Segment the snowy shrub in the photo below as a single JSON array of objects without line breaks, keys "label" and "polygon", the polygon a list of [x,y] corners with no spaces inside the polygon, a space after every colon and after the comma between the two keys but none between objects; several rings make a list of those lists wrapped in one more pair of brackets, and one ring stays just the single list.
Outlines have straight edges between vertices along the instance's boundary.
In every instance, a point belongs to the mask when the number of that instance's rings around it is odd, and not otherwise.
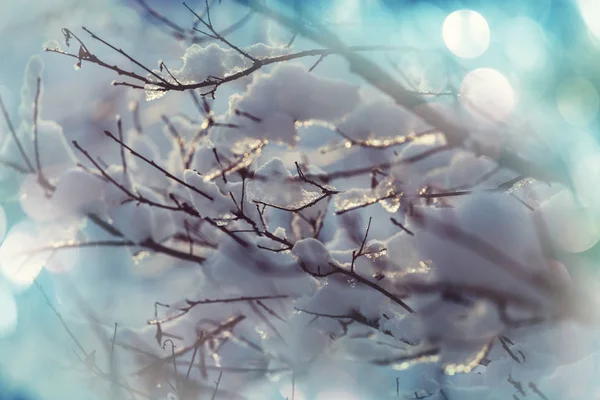
[{"label": "snowy shrub", "polygon": [[[65,398],[234,399],[457,399],[590,398],[595,391],[592,371],[599,359],[593,351],[598,318],[595,286],[583,271],[584,254],[600,241],[599,210],[580,164],[568,162],[578,148],[574,145],[564,152],[556,143],[516,136],[527,111],[497,109],[491,98],[468,100],[474,94],[449,75],[444,86],[424,60],[420,84],[413,88],[369,54],[397,51],[392,47],[350,45],[306,15],[293,17],[261,2],[210,2],[184,11],[194,18],[192,29],[164,15],[143,0],[135,4],[180,45],[154,68],[99,30],[62,30],[65,43],[48,45],[46,63],[73,63],[80,74],[108,73],[116,79],[108,89],[121,95],[116,111],[93,126],[47,114],[54,96],[43,86],[54,77],[43,73],[42,60],[34,56],[27,66],[17,115],[1,101],[5,125],[0,129],[1,184],[18,186],[18,203],[27,218],[9,229],[0,248],[0,313],[0,335],[11,335],[18,316],[14,296],[31,291],[43,297],[38,307],[50,310],[58,328],[51,331],[51,351],[37,357],[64,366],[56,382],[78,382],[64,389]],[[270,25],[264,44],[248,33],[248,7],[260,30]],[[13,374],[23,381],[36,357],[29,354]],[[48,389],[32,376],[28,380],[44,399]],[[38,350],[49,344],[37,336],[30,344]],[[1,213],[0,239],[6,224]],[[329,66],[334,59],[349,66]]]}]

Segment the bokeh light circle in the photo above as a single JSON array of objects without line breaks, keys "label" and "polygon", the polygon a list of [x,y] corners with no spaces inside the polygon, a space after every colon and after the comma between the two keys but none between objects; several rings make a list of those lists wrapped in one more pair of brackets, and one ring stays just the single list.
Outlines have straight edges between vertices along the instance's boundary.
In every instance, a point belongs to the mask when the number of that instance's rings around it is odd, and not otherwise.
[{"label": "bokeh light circle", "polygon": [[595,213],[600,215],[600,205],[597,199],[600,194],[600,187],[596,184],[600,179],[600,152],[594,138],[582,138],[587,140],[580,140],[581,144],[577,146],[571,151],[570,158],[572,186],[577,196],[578,201],[586,208]]},{"label": "bokeh light circle", "polygon": [[531,19],[524,17],[518,17],[509,20],[506,25],[503,36],[504,44],[504,52],[513,65],[519,68],[527,70],[539,69],[545,66],[547,55],[547,50],[545,34],[541,26]]},{"label": "bokeh light circle", "polygon": [[480,14],[471,10],[458,10],[447,16],[443,24],[442,33],[444,42],[449,50],[458,57],[465,58],[476,58],[483,54],[489,46],[490,40],[490,32],[488,24],[485,18]]},{"label": "bokeh light circle", "polygon": [[578,0],[577,2],[579,7],[580,13],[589,30],[596,38],[600,39],[600,2],[597,0]]},{"label": "bokeh light circle", "polygon": [[460,89],[461,102],[472,114],[493,122],[499,122],[505,120],[513,110],[516,104],[516,95],[510,82],[503,74],[496,70],[491,68],[480,68],[469,72],[462,81]]},{"label": "bokeh light circle", "polygon": [[561,82],[557,89],[557,103],[559,111],[562,116],[569,124],[580,127],[584,127],[590,124],[597,114],[600,106],[600,99],[597,91],[593,84],[587,80],[581,77],[570,77]]},{"label": "bokeh light circle", "polygon": [[35,252],[32,250],[40,247],[35,228],[32,223],[21,223],[11,229],[0,246],[0,271],[2,275],[18,289],[25,289],[37,278],[49,256],[48,252]]},{"label": "bokeh light circle", "polygon": [[580,203],[570,192],[565,190],[553,196],[541,204],[538,212],[541,219],[542,226],[551,241],[559,248],[565,251],[573,253],[577,253],[585,251],[594,246],[600,239],[600,226],[598,223],[597,215],[584,207]]}]

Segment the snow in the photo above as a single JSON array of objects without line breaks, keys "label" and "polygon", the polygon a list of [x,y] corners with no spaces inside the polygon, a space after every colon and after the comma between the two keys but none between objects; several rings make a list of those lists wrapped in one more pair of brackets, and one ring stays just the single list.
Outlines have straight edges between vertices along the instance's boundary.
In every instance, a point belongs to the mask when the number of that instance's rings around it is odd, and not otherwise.
[{"label": "snow", "polygon": [[[44,119],[45,114],[43,104],[45,96],[41,89],[38,105],[37,135],[38,139],[39,162],[46,177],[50,179],[56,177],[75,164],[75,157],[71,148],[66,141],[62,127],[54,121]],[[18,108],[19,121],[12,121],[18,139],[30,164],[37,169],[33,127],[34,103],[37,86],[37,79],[43,73],[43,63],[37,55],[29,60],[25,73],[26,78],[21,89],[21,102]],[[3,161],[14,163],[26,169],[28,165],[23,156],[15,140],[6,131],[6,140],[0,140],[0,156]],[[4,176],[13,170],[3,167],[0,176]]]},{"label": "snow", "polygon": [[104,184],[102,178],[80,169],[70,169],[62,175],[56,185],[56,189],[52,196],[52,202],[67,213],[85,213],[89,211],[93,211],[98,207],[103,194]]},{"label": "snow", "polygon": [[[309,73],[306,69],[298,65],[291,63],[278,65],[270,74],[261,76],[254,81],[248,88],[247,95],[237,105],[238,109],[254,114],[260,117],[268,111],[279,110],[298,121],[320,120],[327,121],[332,121],[342,117],[354,109],[358,105],[359,97],[357,87],[343,82],[330,79],[325,79]],[[319,92],[319,96],[314,95]]]},{"label": "snow", "polygon": [[22,182],[19,191],[19,202],[22,209],[33,221],[46,222],[56,219],[64,214],[59,206],[55,203],[48,201],[46,190],[39,185],[37,178],[37,176],[30,174]]},{"label": "snow", "polygon": [[386,99],[367,102],[363,103],[353,112],[344,117],[337,127],[341,131],[352,138],[358,140],[393,138],[400,136],[406,136],[416,132],[414,130],[416,124],[414,115],[390,101]]},{"label": "snow", "polygon": [[[486,158],[477,156],[472,153],[462,151],[454,153],[448,166],[435,169],[429,173],[429,182],[436,187],[446,189],[470,187],[476,184],[484,177],[489,176],[489,174],[495,167],[494,163],[490,160]],[[504,174],[498,172],[483,183],[487,186],[492,187],[493,182],[503,183],[498,181]],[[509,181],[508,177],[505,181]]]},{"label": "snow", "polygon": [[[212,43],[205,46],[194,44],[187,48],[184,55],[182,56],[183,66],[178,70],[171,71],[177,80],[183,83],[192,83],[203,82],[211,77],[223,78],[250,66],[252,62],[233,49],[225,48],[215,43]],[[263,44],[256,44],[245,50],[252,56],[258,58],[270,57],[284,54],[290,52],[280,47],[270,47]]]},{"label": "snow", "polygon": [[[117,206],[128,199],[128,195],[121,188],[108,181],[104,182],[104,188],[103,192],[105,201],[108,206]],[[130,192],[133,188],[133,184],[130,175],[124,172],[122,166],[118,165],[110,165],[105,171],[112,181],[117,182],[120,186],[125,188]]]},{"label": "snow", "polygon": [[[205,45],[193,44],[186,49],[182,58],[183,64],[180,69],[171,69],[167,72],[161,60],[158,64],[159,69],[152,71],[173,84],[192,84],[218,80],[240,72],[252,66],[252,61],[233,48],[227,48],[215,43]],[[259,43],[242,50],[252,57],[260,59],[273,57],[288,54],[289,50],[282,47],[273,47]],[[153,90],[157,88],[154,84],[146,84],[146,100],[151,101],[163,97],[166,92]],[[148,80],[157,82],[157,78],[149,73]],[[234,82],[238,84],[248,81],[242,78]]]},{"label": "snow", "polygon": [[316,268],[330,268],[329,265],[332,261],[332,258],[327,249],[320,241],[312,238],[308,238],[297,241],[294,246],[292,252],[298,259],[299,263],[302,263],[312,270],[316,270]]},{"label": "snow", "polygon": [[187,189],[188,195],[196,209],[203,216],[212,218],[225,216],[235,210],[235,206],[230,197],[221,192],[216,183],[212,182],[206,182],[204,178],[197,173],[191,170],[186,170],[184,173],[184,181],[189,185],[213,198],[213,200],[206,197],[189,188]]},{"label": "snow", "polygon": [[428,157],[407,163],[399,161],[406,160],[410,160],[414,157],[419,157],[426,152],[431,151],[445,144],[445,140],[438,136],[426,136],[419,140],[413,141],[409,143],[399,151],[398,156],[393,160],[398,163],[392,167],[390,180],[391,178],[402,183],[403,192],[413,196],[417,193],[424,187],[432,183],[433,179],[429,174],[437,169],[447,167],[450,163],[454,154],[455,150],[448,150],[433,154]]},{"label": "snow", "polygon": [[[227,122],[244,126],[244,136],[269,139],[293,145],[296,140],[296,123],[314,121],[334,122],[350,112],[358,105],[359,99],[358,87],[343,82],[319,77],[308,72],[304,67],[292,63],[276,65],[270,73],[257,74],[249,86],[244,96],[237,95],[230,97],[230,108]],[[236,110],[249,114],[254,118],[241,115],[236,115]],[[319,92],[319,96],[314,95]]]},{"label": "snow", "polygon": [[151,220],[152,210],[146,205],[139,205],[134,202],[129,202],[119,206],[113,207],[108,210],[108,215],[112,221],[114,226],[128,239],[136,243],[140,243],[152,237],[152,229]]},{"label": "snow", "polygon": [[249,201],[260,201],[265,203],[293,209],[299,208],[309,203],[321,195],[320,190],[313,186],[305,189],[309,185],[300,181],[291,181],[292,177],[291,173],[286,167],[281,159],[277,158],[273,158],[256,170],[256,175],[262,177],[261,180],[252,180],[247,185],[247,193]]},{"label": "snow", "polygon": [[[541,301],[536,289],[524,283],[538,274],[544,274],[546,269],[540,246],[529,210],[511,196],[500,194],[477,193],[470,196],[455,209],[432,209],[424,210],[424,229],[418,232],[419,248],[422,256],[433,261],[438,278],[443,282],[493,288],[508,295],[515,294],[528,298],[535,303]],[[508,257],[513,262],[507,265],[490,253],[478,254],[472,251],[466,239],[448,240],[449,236],[444,234],[442,229],[436,223],[451,224],[466,234],[487,244]],[[429,227],[429,217],[433,223]]]},{"label": "snow", "polygon": [[[453,96],[429,96],[427,105],[470,129],[465,145],[432,154],[447,142],[442,133],[413,136],[432,127],[351,75],[340,58],[332,55],[311,71],[318,55],[266,66],[220,89],[211,104],[210,125],[185,93],[147,94],[161,100],[139,106],[143,131],[138,132],[123,105],[140,99],[132,89],[94,86],[79,94],[71,69],[62,81],[54,63],[34,57],[27,66],[18,109],[6,102],[28,158],[35,163],[32,117],[38,76],[43,76],[38,123],[40,165],[54,189],[42,190],[36,173],[19,174],[0,168],[2,191],[18,193],[23,222],[8,227],[21,216],[0,211],[0,336],[20,341],[1,348],[16,376],[53,398],[35,365],[43,365],[70,382],[88,382],[89,371],[63,371],[63,365],[79,367],[64,329],[32,283],[41,283],[58,312],[88,353],[96,350],[98,365],[105,369],[114,325],[118,321],[115,352],[119,373],[129,376],[158,357],[169,361],[128,383],[156,398],[173,397],[177,382],[200,393],[211,393],[222,366],[225,370],[221,388],[255,399],[388,399],[425,397],[432,400],[522,398],[513,383],[519,381],[528,397],[536,397],[534,386],[551,398],[585,398],[596,395],[594,375],[598,358],[598,294],[595,252],[600,239],[597,200],[598,147],[586,132],[550,132],[538,141],[533,132],[550,130],[536,106],[529,113],[527,92],[519,93],[519,103],[504,127],[473,120]],[[173,83],[164,64],[178,81],[188,84],[229,76],[252,66],[252,60],[222,43],[172,44],[158,28],[144,26],[131,8],[114,6],[114,15],[135,34],[97,33],[152,66],[158,53],[166,60],[156,72]],[[490,190],[524,172],[498,166],[492,155],[511,150],[544,167],[548,147],[558,152],[574,182],[571,187],[529,179],[504,192]],[[446,90],[469,71],[447,69],[445,57],[398,53],[398,68],[436,90]],[[279,47],[258,43],[246,27],[226,37],[256,58],[272,57],[315,46],[299,36],[288,49],[289,33],[284,28],[268,41]],[[192,350],[176,360],[181,378],[191,364],[190,379],[175,378],[169,347],[159,347],[168,337],[177,351],[193,345],[200,335],[237,315],[245,317],[235,327],[206,339],[192,364]],[[119,145],[102,134],[103,129],[114,129],[114,112],[122,113],[126,144],[156,166],[125,150],[125,171]],[[26,165],[15,143],[1,126],[0,160]],[[190,165],[160,117],[168,116],[187,148],[199,134]],[[212,15],[218,22],[236,21],[237,5],[222,2]],[[81,153],[75,152],[67,139],[77,138],[103,171],[98,171]],[[433,193],[457,190],[475,191],[437,199],[421,199],[425,187]],[[109,81],[85,65],[75,76],[104,84]],[[353,176],[354,169],[387,163],[372,182],[370,173]],[[88,399],[96,388],[69,388],[64,396]],[[241,298],[239,302],[198,304],[184,312],[195,300]],[[272,35],[263,17],[252,16],[261,36]],[[93,213],[120,233],[96,226],[88,214]],[[387,55],[369,53],[369,58],[384,65]],[[108,55],[107,62],[125,65],[119,54]],[[316,184],[300,179],[295,162]],[[332,170],[352,177],[325,179]],[[163,336],[157,339],[156,319],[173,319],[159,324]],[[390,36],[382,39],[398,45],[405,39]],[[525,80],[510,75],[510,80],[525,88]],[[167,250],[147,249],[149,240]],[[249,297],[281,295],[256,302]],[[376,34],[355,38],[368,42]],[[336,150],[320,153],[323,144]],[[437,19],[444,12],[432,6]],[[201,361],[210,367],[203,376]],[[347,143],[342,134],[360,143]],[[116,248],[106,243],[124,241]],[[400,306],[404,300],[414,312]]]}]

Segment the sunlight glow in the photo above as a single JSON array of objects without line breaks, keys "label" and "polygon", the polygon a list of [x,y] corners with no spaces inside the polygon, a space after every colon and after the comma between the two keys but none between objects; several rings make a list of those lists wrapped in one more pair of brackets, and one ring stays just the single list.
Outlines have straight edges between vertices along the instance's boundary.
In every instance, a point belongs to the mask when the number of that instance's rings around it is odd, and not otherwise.
[{"label": "sunlight glow", "polygon": [[463,80],[460,89],[461,101],[466,108],[473,114],[493,122],[499,122],[505,120],[513,110],[516,104],[516,96],[512,86],[507,78],[495,69],[487,68],[479,68],[468,73]]},{"label": "sunlight glow", "polygon": [[443,39],[448,49],[457,56],[463,58],[475,58],[481,56],[488,48],[490,41],[490,32],[488,24],[484,17],[480,14],[471,10],[458,10],[447,16],[443,25]]},{"label": "sunlight glow", "polygon": [[596,0],[578,0],[577,2],[579,7],[580,13],[589,30],[596,38],[600,39],[600,3]]}]

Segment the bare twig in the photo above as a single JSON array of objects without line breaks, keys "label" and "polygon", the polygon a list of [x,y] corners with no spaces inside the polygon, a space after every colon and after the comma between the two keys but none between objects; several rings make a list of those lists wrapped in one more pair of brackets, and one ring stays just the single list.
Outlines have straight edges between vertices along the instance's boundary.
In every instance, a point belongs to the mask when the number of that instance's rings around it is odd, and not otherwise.
[{"label": "bare twig", "polygon": [[159,319],[149,320],[147,324],[154,325],[162,324],[178,318],[188,313],[195,307],[200,305],[221,304],[225,304],[243,302],[247,302],[264,300],[288,298],[288,295],[265,295],[263,296],[246,296],[234,298],[216,299],[192,300],[186,300],[187,306],[183,307],[173,307],[169,305],[160,303],[154,303],[158,306],[176,310],[182,313],[163,319]]},{"label": "bare twig", "polygon": [[134,150],[112,134],[112,133],[108,131],[104,131],[105,135],[109,137],[122,146],[131,152],[131,154],[145,162],[161,172],[170,179],[191,190],[212,201],[214,199],[209,195],[192,185],[187,184],[186,182],[172,174],[157,164],[152,160],[150,160]]},{"label": "bare twig", "polygon": [[17,135],[14,127],[11,121],[1,95],[0,96],[0,109],[2,112],[4,118],[13,138],[22,157],[26,164],[28,169],[31,173],[35,172],[35,169],[29,158],[26,153]]},{"label": "bare twig", "polygon": [[[123,174],[127,174],[127,164],[123,146],[122,148],[121,146],[120,151],[121,161],[123,170]],[[117,116],[117,123],[119,138],[123,143],[124,139],[122,125],[122,121],[120,116]]]},{"label": "bare twig", "polygon": [[211,397],[211,400],[215,400],[216,398],[217,393],[219,389],[219,387],[221,380],[223,372],[224,371],[220,371],[219,376],[216,382],[215,383],[216,385],[213,393]]}]

